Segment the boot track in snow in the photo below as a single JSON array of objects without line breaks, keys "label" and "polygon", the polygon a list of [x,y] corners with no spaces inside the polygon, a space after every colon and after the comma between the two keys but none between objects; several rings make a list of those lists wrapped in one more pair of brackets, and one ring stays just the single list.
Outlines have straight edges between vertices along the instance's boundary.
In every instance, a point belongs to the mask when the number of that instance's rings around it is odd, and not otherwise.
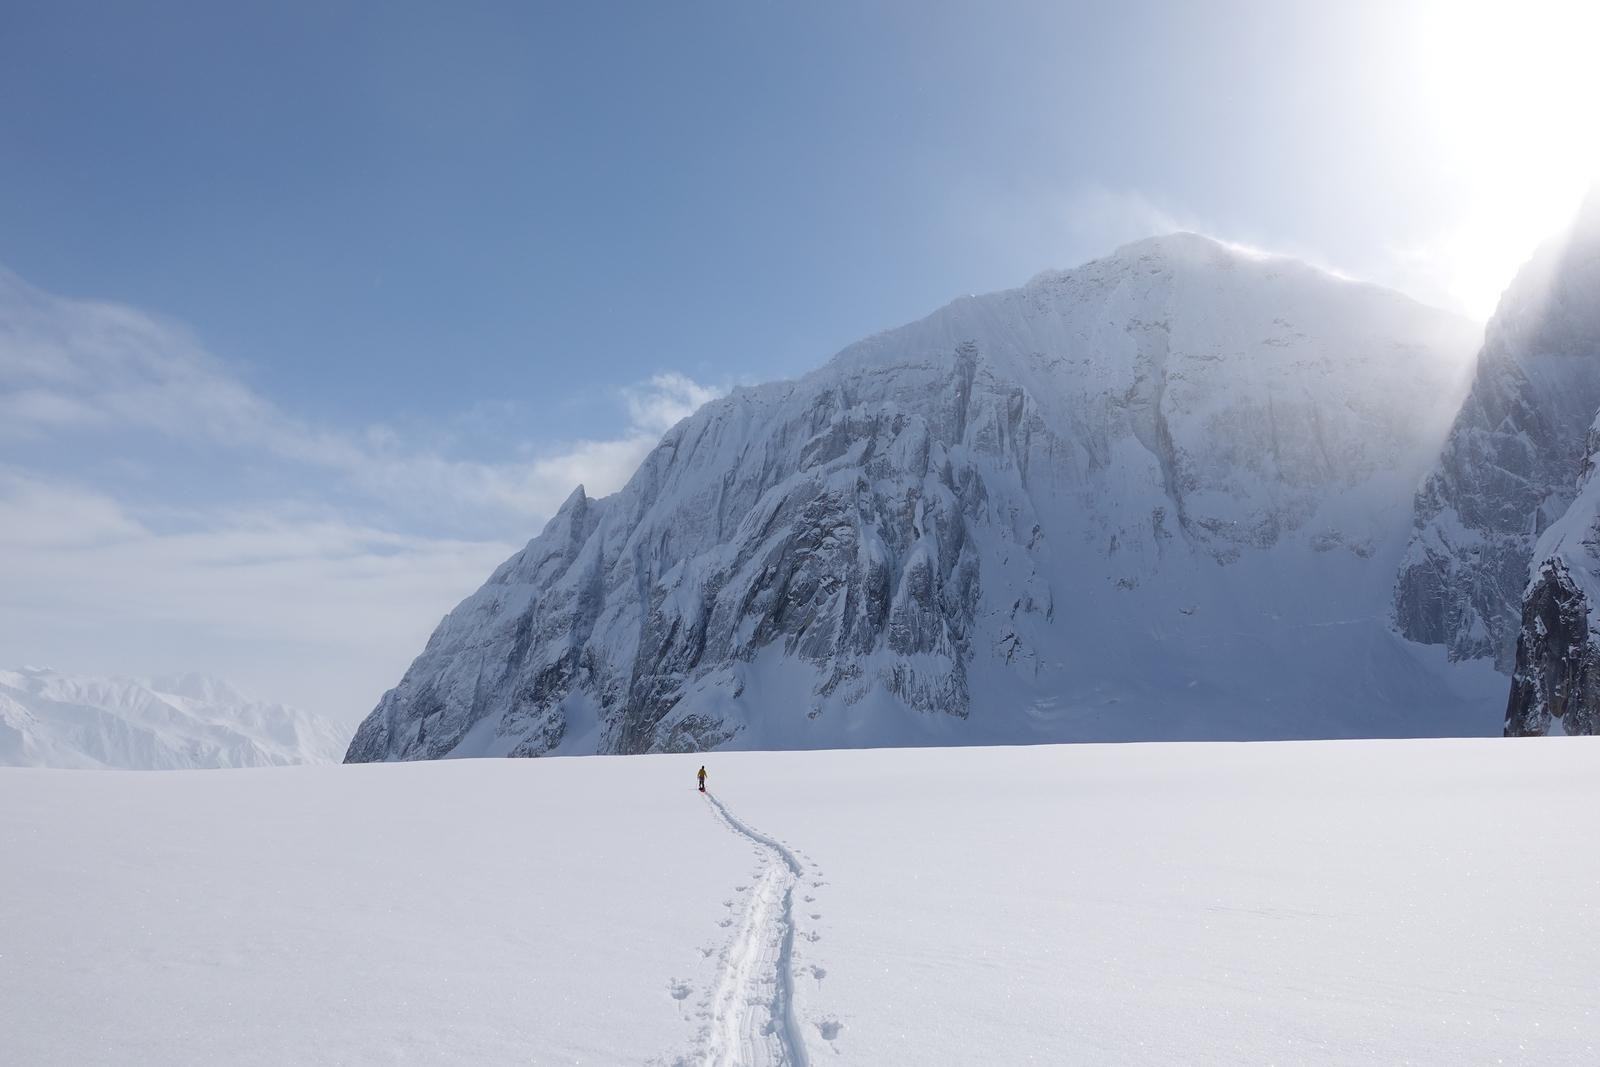
[{"label": "boot track in snow", "polygon": [[730,830],[752,841],[766,856],[732,942],[728,945],[711,1007],[711,1020],[702,1063],[709,1067],[808,1067],[807,1051],[795,1012],[793,964],[795,932],[794,893],[804,871],[798,858],[785,845],[738,820],[718,799],[708,793],[706,798],[714,815]]}]

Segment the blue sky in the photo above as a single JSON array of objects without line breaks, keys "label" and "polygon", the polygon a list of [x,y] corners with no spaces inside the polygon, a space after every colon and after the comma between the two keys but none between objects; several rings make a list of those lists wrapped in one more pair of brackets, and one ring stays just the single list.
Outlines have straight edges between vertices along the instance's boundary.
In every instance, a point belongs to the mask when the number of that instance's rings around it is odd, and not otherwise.
[{"label": "blue sky", "polygon": [[1482,316],[1530,246],[1574,204],[1595,160],[1584,136],[1594,64],[1551,54],[1595,27],[1585,4],[1385,3],[688,3],[684,4],[51,2],[0,0],[0,448],[0,578],[13,578],[0,625],[0,661],[132,674],[204,669],[347,718],[367,710],[446,610],[580,481],[608,492],[669,422],[731,384],[799,374],[862,335],[917,317],[958,295],[1017,285],[1041,269],[1074,265],[1146,234],[1185,227],[1291,254]]}]

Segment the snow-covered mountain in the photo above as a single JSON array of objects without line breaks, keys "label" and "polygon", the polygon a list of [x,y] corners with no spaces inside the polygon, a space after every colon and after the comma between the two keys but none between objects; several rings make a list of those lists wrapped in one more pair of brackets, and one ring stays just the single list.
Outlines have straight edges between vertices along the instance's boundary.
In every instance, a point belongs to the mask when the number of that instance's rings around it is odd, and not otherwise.
[{"label": "snow-covered mountain", "polygon": [[344,747],[347,733],[318,716],[281,705],[249,699],[220,680],[197,674],[141,681],[77,676],[38,667],[0,672],[0,765],[75,768],[168,769],[262,766],[336,761]]},{"label": "snow-covered mountain", "polygon": [[1461,702],[1388,627],[1389,603],[1416,486],[1433,462],[1466,390],[1478,332],[1470,323],[1374,286],[1352,283],[1304,265],[1183,234],[1136,243],[1075,270],[1045,273],[1020,289],[959,300],[921,321],[856,344],[804,379],[735,391],[673,428],[620,493],[596,501],[578,489],[544,530],[444,620],[400,683],[362,724],[347,754],[351,762],[448,756],[1159,737],[1278,737],[1481,731],[1498,724],[1503,691]]},{"label": "snow-covered mountain", "polygon": [[[1554,732],[1600,734],[1600,537],[1600,480],[1594,475],[1600,462],[1600,417],[1594,417],[1582,448],[1583,460],[1573,487],[1565,488],[1573,503],[1544,531],[1531,551],[1531,567],[1525,568],[1517,607],[1516,656],[1504,730],[1509,736]],[[1570,360],[1600,378],[1600,194],[1598,190],[1571,236],[1556,247],[1557,271],[1547,280],[1547,291],[1541,303],[1545,336],[1555,337]]]},{"label": "snow-covered mountain", "polygon": [[1569,232],[1545,245],[1512,283],[1489,325],[1470,394],[1453,427],[1438,464],[1417,495],[1414,532],[1396,587],[1395,613],[1398,630],[1413,641],[1446,646],[1451,659],[1491,658],[1501,671],[1511,671],[1529,571],[1538,539],[1573,501],[1588,429],[1600,404],[1600,196],[1595,193]]}]

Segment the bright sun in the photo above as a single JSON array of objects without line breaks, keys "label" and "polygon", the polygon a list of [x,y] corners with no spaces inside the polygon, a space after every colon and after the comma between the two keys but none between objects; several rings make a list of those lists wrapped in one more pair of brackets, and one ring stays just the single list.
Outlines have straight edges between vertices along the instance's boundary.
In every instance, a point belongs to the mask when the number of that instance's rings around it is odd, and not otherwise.
[{"label": "bright sun", "polygon": [[1514,273],[1540,241],[1561,229],[1600,174],[1600,0],[1430,0],[1419,23],[1422,89],[1436,118],[1441,150],[1467,193],[1469,209],[1462,226],[1435,254],[1445,257],[1452,295],[1471,311],[1486,317]]}]

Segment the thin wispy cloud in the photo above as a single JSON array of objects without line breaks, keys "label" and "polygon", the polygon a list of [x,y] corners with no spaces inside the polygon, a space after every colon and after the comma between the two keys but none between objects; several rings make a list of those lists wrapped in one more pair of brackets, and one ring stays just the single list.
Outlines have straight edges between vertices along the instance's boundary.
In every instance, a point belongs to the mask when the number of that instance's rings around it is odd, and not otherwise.
[{"label": "thin wispy cloud", "polygon": [[680,373],[656,374],[646,382],[624,388],[623,393],[632,424],[640,432],[658,436],[708,402],[723,394],[724,389],[701,384]]},{"label": "thin wispy cloud", "polygon": [[265,500],[252,510],[188,513],[162,508],[159,527],[107,493],[0,468],[0,647],[20,660],[84,671],[135,674],[194,668],[222,673],[260,692],[323,712],[347,724],[364,712],[418,650],[437,619],[516,547],[511,543],[422,537],[363,523],[314,504]]},{"label": "thin wispy cloud", "polygon": [[60,298],[0,271],[0,646],[9,656],[92,672],[153,673],[201,668],[229,675],[265,693],[352,721],[393,682],[441,616],[542,525],[578,483],[597,496],[619,489],[668,427],[720,393],[680,373],[665,373],[613,390],[614,428],[610,435],[552,444],[507,439],[493,456],[461,454],[450,414],[411,433],[386,425],[329,426],[295,414],[253,388],[182,325],[115,304]]},{"label": "thin wispy cloud", "polygon": [[507,441],[504,460],[464,458],[413,445],[391,427],[327,428],[297,417],[251,389],[180,326],[116,305],[55,297],[35,289],[12,274],[0,272],[0,438],[40,438],[70,433],[103,434],[142,432],[249,453],[333,472],[351,487],[395,506],[409,503],[426,514],[445,506],[480,513],[486,522],[526,524],[550,514],[580,481],[594,495],[618,489],[663,431],[721,392],[678,373],[663,373],[619,391],[626,418],[617,435],[536,448]]}]

